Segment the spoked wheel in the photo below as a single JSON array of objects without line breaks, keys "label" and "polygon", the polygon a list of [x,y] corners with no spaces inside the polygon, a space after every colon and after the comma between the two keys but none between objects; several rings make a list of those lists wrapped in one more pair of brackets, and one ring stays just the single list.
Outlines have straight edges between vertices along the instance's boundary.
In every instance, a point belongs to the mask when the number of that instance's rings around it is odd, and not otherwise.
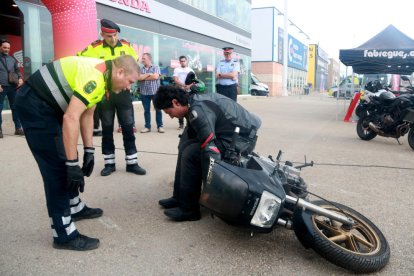
[{"label": "spoked wheel", "polygon": [[356,128],[358,136],[363,140],[369,141],[376,137],[378,135],[373,130],[369,128],[369,121],[365,119],[367,118],[365,117],[361,117],[363,118],[359,118]]},{"label": "spoked wheel", "polygon": [[408,134],[408,142],[411,148],[414,150],[414,132],[413,125],[411,125],[411,128]]},{"label": "spoked wheel", "polygon": [[317,201],[313,203],[326,209],[335,212],[346,215],[356,221],[354,226],[348,226],[333,220],[323,215],[316,214],[309,210],[303,211],[299,208],[295,211],[294,216],[293,224],[296,236],[305,247],[314,249],[320,255],[334,264],[357,273],[367,273],[377,271],[381,269],[388,263],[390,256],[390,248],[384,236],[381,232],[370,220],[351,208],[341,204],[335,203],[342,211],[342,212],[336,207],[323,201]]}]

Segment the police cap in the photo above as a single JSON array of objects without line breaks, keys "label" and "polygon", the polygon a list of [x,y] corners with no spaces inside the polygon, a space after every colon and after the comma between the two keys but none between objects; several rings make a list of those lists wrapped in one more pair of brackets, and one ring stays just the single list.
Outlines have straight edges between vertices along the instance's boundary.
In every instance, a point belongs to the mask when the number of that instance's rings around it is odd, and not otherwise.
[{"label": "police cap", "polygon": [[222,48],[224,53],[232,53],[234,48],[232,47],[224,47]]},{"label": "police cap", "polygon": [[119,26],[115,23],[107,19],[101,19],[100,24],[101,22],[101,31],[107,33],[114,33],[119,32],[120,34],[120,30]]}]

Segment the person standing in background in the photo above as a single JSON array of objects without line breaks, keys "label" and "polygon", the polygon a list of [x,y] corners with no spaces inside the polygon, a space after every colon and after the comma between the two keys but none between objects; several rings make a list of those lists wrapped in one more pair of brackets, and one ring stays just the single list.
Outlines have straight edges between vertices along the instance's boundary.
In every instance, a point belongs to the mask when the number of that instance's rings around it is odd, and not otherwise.
[{"label": "person standing in background", "polygon": [[[151,131],[151,102],[153,97],[160,86],[160,70],[158,66],[152,64],[152,57],[150,53],[143,53],[142,60],[143,66],[141,69],[141,74],[139,78],[139,83],[141,99],[144,108],[144,112],[145,126],[141,131],[141,133],[147,133]],[[165,131],[163,128],[162,114],[161,110],[155,109],[157,129],[159,133],[164,133]]]},{"label": "person standing in background", "polygon": [[[102,150],[105,165],[101,172],[101,176],[107,176],[111,174],[116,170],[115,161],[115,148],[113,136],[115,112],[122,128],[123,141],[125,151],[126,171],[140,175],[145,175],[146,171],[138,165],[137,154],[137,149],[135,144],[134,125],[134,111],[129,88],[118,94],[108,91],[105,96],[105,100],[100,103],[102,127]],[[92,57],[106,60],[110,60],[123,55],[132,55],[138,62],[138,57],[135,51],[126,40],[117,38],[120,31],[119,25],[107,19],[101,19],[101,35],[103,39],[93,42],[85,49],[77,54],[80,56]]]},{"label": "person standing in background", "polygon": [[233,47],[224,47],[223,50],[224,60],[220,60],[216,69],[216,78],[217,82],[216,87],[216,92],[237,101],[237,93],[238,79],[238,75],[240,71],[240,65],[238,59],[232,59]]},{"label": "person standing in background", "polygon": [[[7,96],[12,114],[13,121],[15,126],[15,135],[24,135],[24,132],[20,122],[18,114],[15,108],[15,100],[16,92],[17,88],[21,86],[23,82],[22,76],[18,68],[17,62],[14,58],[9,55],[11,45],[9,41],[5,40],[1,40],[0,51],[0,138],[3,138],[2,127],[2,113],[4,101],[5,97]],[[11,72],[15,73],[17,83],[10,83],[9,73]]]},{"label": "person standing in background", "polygon": [[[173,74],[173,79],[175,83],[175,85],[183,89],[187,92],[189,92],[193,84],[190,84],[186,85],[185,82],[187,77],[190,72],[194,73],[194,71],[189,67],[188,66],[188,61],[186,56],[180,56],[179,58],[180,66],[175,68]],[[179,122],[179,126],[178,129],[181,130],[184,128],[184,118],[178,118]]]}]

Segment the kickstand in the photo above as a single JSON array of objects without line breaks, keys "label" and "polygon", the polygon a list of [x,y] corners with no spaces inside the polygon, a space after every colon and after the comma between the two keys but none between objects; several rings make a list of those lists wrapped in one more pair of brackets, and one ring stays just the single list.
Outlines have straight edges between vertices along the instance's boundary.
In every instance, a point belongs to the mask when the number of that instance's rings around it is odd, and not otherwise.
[{"label": "kickstand", "polygon": [[395,138],[400,146],[401,145],[403,144],[399,141],[399,139],[398,138]]}]

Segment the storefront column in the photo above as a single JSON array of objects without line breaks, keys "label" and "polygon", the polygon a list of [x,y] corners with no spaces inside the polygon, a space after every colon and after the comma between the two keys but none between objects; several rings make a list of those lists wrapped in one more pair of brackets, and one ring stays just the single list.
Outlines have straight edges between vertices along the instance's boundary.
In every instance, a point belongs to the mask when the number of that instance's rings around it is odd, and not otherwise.
[{"label": "storefront column", "polygon": [[96,4],[94,0],[67,0],[63,1],[55,0],[42,0],[43,4],[47,7],[51,14],[52,19],[54,46],[54,58],[56,59],[67,56],[74,55],[79,51],[98,38],[97,27],[96,21],[97,17]]}]

